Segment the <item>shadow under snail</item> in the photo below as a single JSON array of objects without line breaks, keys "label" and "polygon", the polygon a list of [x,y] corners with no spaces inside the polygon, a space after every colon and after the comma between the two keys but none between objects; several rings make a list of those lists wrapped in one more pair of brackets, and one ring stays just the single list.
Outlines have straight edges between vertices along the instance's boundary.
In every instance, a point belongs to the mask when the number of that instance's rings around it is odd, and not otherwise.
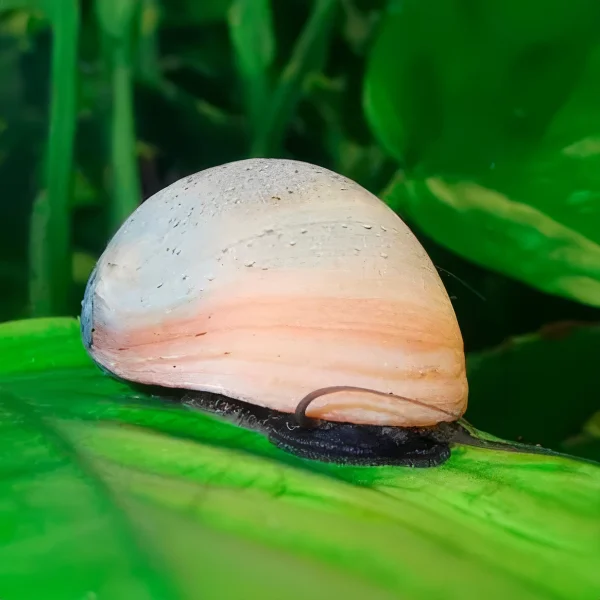
[{"label": "shadow under snail", "polygon": [[108,374],[194,408],[214,412],[267,435],[275,445],[301,457],[324,461],[369,465],[436,466],[448,459],[452,442],[515,450],[519,447],[478,440],[464,419],[468,394],[463,341],[453,307],[435,267],[413,233],[388,206],[356,183],[324,168],[293,160],[250,159],[214,167],[178,181],[146,200],[123,224],[100,258],[88,282],[82,306],[81,327],[84,344],[92,359]]}]

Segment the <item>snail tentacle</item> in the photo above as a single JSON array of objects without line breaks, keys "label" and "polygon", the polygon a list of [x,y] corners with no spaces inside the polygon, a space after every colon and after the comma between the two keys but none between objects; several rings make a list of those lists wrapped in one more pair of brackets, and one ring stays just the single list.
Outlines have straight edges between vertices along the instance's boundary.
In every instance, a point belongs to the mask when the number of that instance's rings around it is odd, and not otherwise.
[{"label": "snail tentacle", "polygon": [[330,386],[318,389],[311,392],[301,399],[297,405],[294,414],[295,419],[299,426],[304,427],[310,426],[311,419],[306,415],[306,411],[309,405],[316,399],[324,395],[346,391],[368,392],[380,396],[391,397],[430,409],[436,410],[445,415],[455,418],[454,414],[439,407],[433,406],[415,399],[371,389],[357,386],[352,386],[345,385],[341,386]]}]

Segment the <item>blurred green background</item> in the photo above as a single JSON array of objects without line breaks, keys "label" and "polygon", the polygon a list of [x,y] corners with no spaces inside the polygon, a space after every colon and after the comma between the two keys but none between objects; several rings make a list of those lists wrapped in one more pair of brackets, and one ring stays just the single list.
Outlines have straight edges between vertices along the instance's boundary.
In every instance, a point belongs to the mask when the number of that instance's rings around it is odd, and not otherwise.
[{"label": "blurred green background", "polygon": [[292,158],[316,163],[350,177],[389,203],[416,233],[437,266],[453,301],[468,353],[471,398],[467,419],[488,432],[600,459],[600,375],[596,364],[600,351],[600,21],[598,0],[131,0],[0,0],[0,183],[2,211],[0,222],[0,319],[4,321],[39,316],[78,315],[86,279],[111,235],[140,202],[171,182],[202,169],[251,156]]}]

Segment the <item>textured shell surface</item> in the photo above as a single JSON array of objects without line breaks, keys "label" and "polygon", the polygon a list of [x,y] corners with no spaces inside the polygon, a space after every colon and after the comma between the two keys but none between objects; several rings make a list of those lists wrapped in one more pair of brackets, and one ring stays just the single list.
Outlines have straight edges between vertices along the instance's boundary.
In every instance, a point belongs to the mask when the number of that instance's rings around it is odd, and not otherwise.
[{"label": "textured shell surface", "polygon": [[277,159],[250,159],[214,167],[177,181],[145,201],[120,228],[100,258],[87,286],[82,313],[83,338],[91,355],[103,369],[123,379],[138,383],[213,392],[290,414],[304,395],[326,386],[355,386],[415,399],[417,403],[367,392],[343,391],[317,398],[306,413],[316,418],[361,424],[423,426],[458,419],[466,410],[468,390],[462,337],[451,303],[435,267],[412,232],[390,208],[358,184],[329,170],[302,162]]}]

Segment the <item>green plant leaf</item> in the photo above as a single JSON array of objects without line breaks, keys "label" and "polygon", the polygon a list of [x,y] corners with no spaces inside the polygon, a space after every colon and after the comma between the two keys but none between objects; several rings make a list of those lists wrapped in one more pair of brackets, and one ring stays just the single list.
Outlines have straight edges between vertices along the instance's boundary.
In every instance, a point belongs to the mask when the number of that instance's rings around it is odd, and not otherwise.
[{"label": "green plant leaf", "polygon": [[469,405],[466,418],[481,430],[493,430],[495,434],[506,439],[516,440],[522,437],[529,443],[536,443],[560,451],[567,451],[562,445],[565,439],[579,433],[582,426],[598,408],[598,398],[589,391],[595,388],[597,379],[595,358],[600,351],[600,326],[591,324],[564,322],[545,327],[537,333],[510,339],[499,348],[468,355]]},{"label": "green plant leaf", "polygon": [[[600,306],[600,235],[588,236],[580,232],[596,221],[596,213],[600,204],[595,201],[595,192],[590,189],[571,194],[564,206],[565,216],[563,222],[536,208],[527,201],[531,196],[512,198],[496,190],[487,188],[472,181],[452,181],[439,177],[417,180],[402,177],[382,195],[392,207],[434,239],[460,255],[476,263],[498,271],[530,284],[546,292],[563,296],[596,307]],[[578,230],[565,223],[578,213],[581,223]],[[554,194],[560,194],[560,182],[554,182]],[[544,187],[551,186],[544,181]]]},{"label": "green plant leaf", "polygon": [[599,152],[600,116],[596,106],[600,91],[600,32],[592,25],[600,16],[600,4],[590,0],[578,0],[576,9],[561,2],[532,1],[524,7],[515,2],[438,0],[430,5],[408,0],[400,11],[387,14],[372,52],[365,84],[365,105],[371,126],[385,147],[405,167],[405,177],[388,188],[385,199],[429,236],[465,258],[525,282],[547,292],[600,307],[600,217],[597,168]]},{"label": "green plant leaf", "polygon": [[30,275],[29,290],[31,314],[38,317],[68,313],[72,283],[70,267],[71,259],[71,179],[77,115],[76,96],[78,75],[76,67],[79,37],[79,4],[72,0],[45,0],[41,5],[51,23],[53,36],[51,68],[51,90],[50,121],[45,160],[44,189],[38,194],[31,217],[29,238],[30,252]]},{"label": "green plant leaf", "polygon": [[273,27],[271,7],[271,0],[235,0],[231,5],[228,15],[230,36],[236,56],[238,66],[244,85],[248,107],[247,111],[254,131],[258,131],[264,115],[265,106],[269,98],[269,70],[275,57],[276,43]]},{"label": "green plant leaf", "polygon": [[565,458],[458,447],[445,466],[429,469],[343,467],[297,459],[271,446],[264,437],[209,416],[148,398],[101,374],[82,350],[77,323],[71,319],[19,321],[0,326],[0,409],[3,413],[0,441],[0,482],[4,507],[0,517],[0,585],[4,598],[79,598],[91,593],[116,600],[144,598],[178,599],[239,597],[290,598],[462,598],[595,598],[600,592],[600,466]]},{"label": "green plant leaf", "polygon": [[183,26],[212,24],[221,21],[225,21],[230,6],[234,0],[204,0],[201,2],[194,0],[172,0],[164,5],[165,17],[167,26]]},{"label": "green plant leaf", "polygon": [[133,100],[133,75],[135,64],[133,56],[133,37],[135,28],[139,23],[141,8],[140,0],[96,0],[95,5],[96,13],[102,34],[106,63],[109,68],[112,88],[111,145],[111,179],[112,195],[109,212],[110,232],[115,233],[123,222],[137,207],[141,200],[141,190],[137,162],[135,124]]},{"label": "green plant leaf", "polygon": [[160,65],[158,37],[159,26],[163,15],[162,8],[157,0],[140,0],[140,7],[137,52],[137,69],[143,78],[150,81],[160,79],[161,75],[160,69]]},{"label": "green plant leaf", "polygon": [[140,7],[139,0],[103,0],[96,2],[95,7],[98,20],[104,34],[111,38],[111,43],[122,43],[131,33],[131,25]]},{"label": "green plant leaf", "polygon": [[45,4],[46,0],[0,0],[0,12],[8,11],[13,10],[39,10]]},{"label": "green plant leaf", "polygon": [[282,143],[287,129],[302,95],[308,76],[319,68],[327,52],[334,18],[338,8],[336,0],[315,0],[311,13],[300,35],[296,41],[290,58],[282,72],[273,92],[271,101],[265,112],[263,125],[252,143],[251,155],[255,157],[267,157],[279,154]]},{"label": "green plant leaf", "polygon": [[563,447],[565,451],[583,457],[600,462],[600,411],[598,411],[585,423],[581,432],[564,440]]}]

